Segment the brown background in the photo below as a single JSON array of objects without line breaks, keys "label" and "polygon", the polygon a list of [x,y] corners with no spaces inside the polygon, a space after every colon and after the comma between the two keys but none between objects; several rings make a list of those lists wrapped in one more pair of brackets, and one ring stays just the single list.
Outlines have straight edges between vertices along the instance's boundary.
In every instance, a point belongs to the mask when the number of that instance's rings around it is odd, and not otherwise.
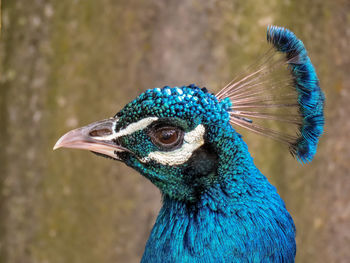
[{"label": "brown background", "polygon": [[55,141],[67,130],[113,115],[125,104],[146,89],[166,85],[181,85],[195,83],[217,91],[245,66],[252,62],[265,41],[266,24],[276,24],[290,28],[304,41],[317,71],[327,98],[326,113],[326,129],[315,159],[312,164],[302,166],[289,155],[283,146],[270,140],[251,134],[244,134],[257,165],[277,188],[284,199],[296,223],[298,248],[297,262],[349,262],[350,256],[350,69],[350,6],[348,0],[266,1],[246,0],[242,1],[114,0],[2,0],[2,31],[0,49],[0,262],[22,263],[105,262],[139,262],[149,233],[161,204],[159,191],[145,179],[123,164],[97,157],[87,152],[70,150],[51,151]]}]

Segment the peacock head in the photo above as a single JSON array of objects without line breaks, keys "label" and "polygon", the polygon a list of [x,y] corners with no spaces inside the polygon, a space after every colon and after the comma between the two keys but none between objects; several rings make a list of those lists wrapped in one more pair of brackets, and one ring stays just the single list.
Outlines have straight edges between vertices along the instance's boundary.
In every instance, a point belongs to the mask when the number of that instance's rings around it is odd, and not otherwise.
[{"label": "peacock head", "polygon": [[[205,88],[201,89],[193,85],[171,88],[167,86],[161,89],[157,88],[147,91],[128,104],[112,118],[97,122],[67,133],[56,144],[54,149],[62,147],[86,149],[103,156],[122,161],[138,171],[159,187],[163,194],[175,199],[192,202],[196,200],[205,190],[218,183],[225,188],[226,180],[217,174],[223,175],[231,164],[231,174],[243,174],[243,166],[247,166],[247,148],[231,125],[235,125],[282,142],[288,145],[290,151],[300,162],[310,162],[315,155],[319,138],[323,132],[324,121],[323,108],[325,99],[315,71],[303,43],[290,30],[272,26],[267,29],[267,42],[274,46],[252,68],[252,72],[233,80],[215,95],[208,92]],[[274,59],[274,54],[279,56]],[[270,123],[261,122],[266,120]],[[281,124],[283,129],[279,130]]]},{"label": "peacock head", "polygon": [[167,86],[161,89],[157,88],[148,90],[127,105],[112,118],[96,122],[81,128],[68,132],[56,143],[55,148],[61,147],[87,149],[99,155],[121,161],[135,169],[150,180],[160,189],[163,194],[175,199],[192,202],[196,200],[203,191],[216,182],[217,158],[217,144],[212,143],[217,140],[218,131],[228,129],[234,134],[234,131],[229,123],[231,103],[230,99],[218,100],[215,95],[210,93],[204,88],[199,88],[194,85],[171,88]]}]

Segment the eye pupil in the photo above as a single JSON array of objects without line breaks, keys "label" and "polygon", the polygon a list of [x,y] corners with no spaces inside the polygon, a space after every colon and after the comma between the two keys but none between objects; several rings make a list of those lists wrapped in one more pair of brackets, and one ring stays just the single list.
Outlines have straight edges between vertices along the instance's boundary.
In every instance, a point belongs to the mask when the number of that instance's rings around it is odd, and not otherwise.
[{"label": "eye pupil", "polygon": [[170,144],[176,142],[178,138],[178,135],[176,131],[174,130],[167,129],[163,129],[159,131],[158,131],[156,135],[157,138],[161,143],[166,144]]},{"label": "eye pupil", "polygon": [[149,135],[150,136],[153,143],[155,145],[160,149],[164,151],[168,151],[173,150],[181,146],[183,142],[184,133],[180,128],[172,126],[166,126],[161,123],[156,125],[152,127],[151,128]]}]

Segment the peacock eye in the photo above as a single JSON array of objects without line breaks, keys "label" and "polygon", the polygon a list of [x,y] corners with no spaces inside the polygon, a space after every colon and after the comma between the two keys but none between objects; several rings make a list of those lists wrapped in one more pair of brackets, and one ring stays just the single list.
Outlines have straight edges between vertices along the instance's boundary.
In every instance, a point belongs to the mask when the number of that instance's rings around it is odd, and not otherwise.
[{"label": "peacock eye", "polygon": [[165,144],[172,144],[176,142],[178,138],[178,131],[174,129],[170,129],[164,128],[163,129],[159,129],[155,134],[155,137],[160,143]]},{"label": "peacock eye", "polygon": [[177,148],[182,145],[183,139],[183,131],[180,129],[176,127],[166,126],[162,126],[160,127],[154,127],[151,131],[150,136],[153,143],[157,146],[163,150],[173,150]]}]

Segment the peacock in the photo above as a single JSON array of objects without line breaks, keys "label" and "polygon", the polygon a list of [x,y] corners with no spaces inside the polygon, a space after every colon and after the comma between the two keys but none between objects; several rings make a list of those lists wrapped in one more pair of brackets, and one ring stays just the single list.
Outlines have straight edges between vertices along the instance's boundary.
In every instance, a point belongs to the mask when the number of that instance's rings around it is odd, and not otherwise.
[{"label": "peacock", "polygon": [[57,141],[54,150],[61,147],[85,149],[104,157],[120,161],[133,168],[159,188],[162,194],[162,207],[147,241],[141,263],[190,262],[196,263],[217,262],[294,262],[296,253],[295,235],[296,231],[292,218],[276,189],[256,167],[245,143],[236,129],[245,129],[275,139],[286,145],[292,155],[301,163],[311,162],[315,154],[319,138],[323,134],[324,118],[323,112],[325,97],[320,88],[317,76],[303,43],[290,31],[282,27],[268,26],[267,32],[268,49],[252,66],[245,68],[240,75],[215,94],[193,84],[180,87],[168,87],[149,89],[128,104],[113,117],[68,132]]}]

